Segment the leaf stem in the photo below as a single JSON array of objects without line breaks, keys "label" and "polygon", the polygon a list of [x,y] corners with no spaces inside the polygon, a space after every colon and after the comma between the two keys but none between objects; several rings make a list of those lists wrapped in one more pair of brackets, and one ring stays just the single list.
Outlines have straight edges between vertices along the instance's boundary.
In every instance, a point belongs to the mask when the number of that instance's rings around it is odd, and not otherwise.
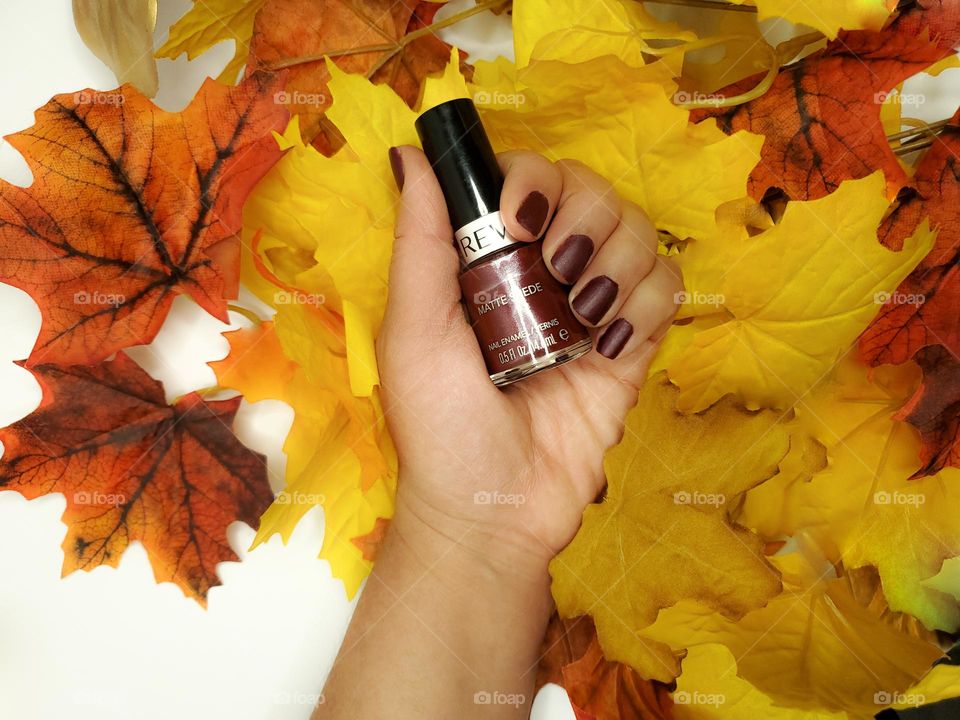
[{"label": "leaf stem", "polygon": [[252,310],[239,305],[229,304],[228,303],[227,310],[241,315],[249,321],[255,326],[264,321]]},{"label": "leaf stem", "polygon": [[645,0],[650,3],[661,4],[727,11],[733,11],[755,13],[757,12],[757,7],[750,5],[736,4],[722,0]]}]

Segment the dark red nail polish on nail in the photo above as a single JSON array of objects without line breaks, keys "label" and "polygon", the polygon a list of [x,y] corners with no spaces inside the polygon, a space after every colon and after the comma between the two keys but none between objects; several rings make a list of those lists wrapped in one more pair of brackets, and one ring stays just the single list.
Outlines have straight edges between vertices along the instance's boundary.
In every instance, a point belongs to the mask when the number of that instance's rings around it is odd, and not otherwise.
[{"label": "dark red nail polish on nail", "polygon": [[401,155],[397,147],[390,147],[388,154],[391,168],[398,190],[402,190],[404,181],[404,173],[402,159]]},{"label": "dark red nail polish on nail", "polygon": [[568,284],[573,284],[579,279],[594,252],[594,243],[587,235],[575,234],[567,237],[555,252],[551,261],[554,268]]},{"label": "dark red nail polish on nail", "polygon": [[[460,284],[467,313],[491,378],[499,387],[576,358],[590,350],[591,338],[570,308],[565,287],[552,276],[542,257],[542,242],[525,243],[508,234],[499,212],[503,177],[475,107],[469,98],[445,102],[423,113],[415,123],[423,148],[442,188],[461,261]],[[535,226],[531,232],[538,235],[546,219],[548,204],[545,196],[534,191],[523,203],[521,211],[532,202],[525,217]],[[526,225],[518,211],[518,222]]]},{"label": "dark red nail polish on nail", "polygon": [[633,333],[633,326],[623,318],[619,318],[611,323],[598,340],[597,349],[600,354],[610,359],[616,358],[626,345]]},{"label": "dark red nail polish on nail", "polygon": [[590,280],[572,301],[573,309],[593,325],[597,324],[611,307],[617,295],[618,289],[618,284],[607,276],[601,275]]},{"label": "dark red nail polish on nail", "polygon": [[535,237],[539,237],[546,219],[549,206],[549,202],[544,194],[537,191],[530,192],[517,210],[516,217],[518,223]]}]

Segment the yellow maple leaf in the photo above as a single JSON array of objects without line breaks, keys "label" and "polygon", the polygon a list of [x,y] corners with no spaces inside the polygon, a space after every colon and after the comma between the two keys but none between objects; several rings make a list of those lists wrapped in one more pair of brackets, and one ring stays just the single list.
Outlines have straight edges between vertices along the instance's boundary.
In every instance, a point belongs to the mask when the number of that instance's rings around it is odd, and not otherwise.
[{"label": "yellow maple leaf", "polygon": [[235,82],[247,59],[256,14],[267,0],[197,0],[189,11],[170,27],[168,39],[155,53],[158,58],[175,59],[184,53],[192,60],[218,43],[231,40],[235,42],[234,56],[218,77],[218,81],[231,84]]},{"label": "yellow maple leaf", "polygon": [[696,36],[673,23],[660,21],[648,13],[641,3],[618,0],[568,0],[562,4],[545,0],[515,0],[512,8],[516,67],[530,66],[531,60],[568,59],[573,55],[581,62],[605,55],[615,55],[629,65],[644,66],[647,62],[642,54],[653,51],[648,40],[692,40]]},{"label": "yellow maple leaf", "polygon": [[[396,474],[396,458],[376,396],[356,398],[347,389],[345,362],[331,352],[313,352],[314,340],[331,332],[312,307],[280,306],[274,322],[265,322],[254,327],[225,333],[231,351],[225,359],[210,364],[221,386],[239,390],[251,402],[267,399],[279,399],[294,408],[295,419],[283,447],[288,459],[285,486],[273,504],[265,511],[252,548],[279,533],[285,543],[304,514],[318,504],[325,509],[325,531],[321,557],[329,561],[334,575],[343,580],[348,597],[352,597],[373,566],[353,540],[372,531],[380,519],[392,516]],[[310,341],[305,340],[304,333],[311,333]]]},{"label": "yellow maple leaf", "polygon": [[960,555],[960,531],[953,510],[960,502],[960,471],[949,468],[919,480],[908,480],[919,467],[917,433],[910,425],[891,419],[918,383],[918,370],[911,365],[878,367],[870,373],[850,356],[795,407],[799,425],[792,441],[799,446],[814,440],[825,452],[826,462],[818,469],[813,462],[794,474],[781,465],[781,473],[766,485],[748,494],[738,521],[773,538],[790,536],[803,530],[835,560],[842,560],[847,567],[873,566],[877,568],[891,609],[909,613],[929,627],[953,632],[960,624],[957,601],[932,580],[946,559]]},{"label": "yellow maple leaf", "polygon": [[690,648],[682,663],[682,673],[677,681],[677,688],[673,696],[672,717],[678,720],[774,720],[849,720],[848,713],[816,710],[800,710],[790,707],[777,706],[769,696],[738,676],[736,659],[727,647],[718,643],[707,643]]},{"label": "yellow maple leaf", "polygon": [[852,30],[861,29],[877,30],[881,29],[896,3],[889,0],[798,0],[787,3],[776,0],[731,0],[738,4],[755,4],[758,10],[758,19],[762,21],[769,18],[783,18],[793,23],[805,25],[815,28],[831,39],[835,38],[840,29]]},{"label": "yellow maple leaf", "polygon": [[727,619],[693,601],[686,600],[661,612],[656,623],[642,634],[680,650],[717,642],[727,647],[737,659],[738,675],[780,705],[798,709],[844,711],[858,718],[870,718],[882,705],[876,698],[910,688],[942,654],[933,635],[914,627],[909,621],[890,615],[871,574],[836,577],[833,565],[822,561],[814,552],[797,552],[771,559],[782,574],[784,591],[763,608],[755,609],[736,621]]},{"label": "yellow maple leaf", "polygon": [[702,415],[682,415],[675,410],[677,392],[662,374],[648,380],[641,392],[639,402],[627,417],[624,440],[608,453],[604,463],[609,486],[602,502],[587,507],[576,538],[550,563],[553,594],[562,617],[590,614],[594,618],[603,652],[606,658],[630,664],[645,676],[669,683],[678,671],[676,659],[664,644],[638,639],[638,632],[655,621],[658,611],[684,598],[697,598],[733,618],[762,605],[780,590],[779,577],[760,554],[761,542],[753,533],[727,522],[728,507],[743,492],[770,477],[787,449],[787,436],[774,411],[747,412],[727,398]]},{"label": "yellow maple leaf", "polygon": [[[835,192],[819,200],[789,203],[779,224],[731,249],[723,246],[725,237],[694,243],[680,257],[687,285],[687,296],[717,297],[725,322],[696,334],[669,368],[671,380],[682,389],[678,407],[687,413],[702,410],[727,393],[735,393],[751,407],[787,407],[823,377],[879,310],[884,296],[895,289],[931,248],[935,234],[924,221],[899,253],[888,250],[877,242],[876,229],[887,207],[881,171],[862,179],[843,182]],[[739,258],[730,266],[717,265],[717,255]],[[718,284],[708,286],[696,284],[700,273]]]},{"label": "yellow maple leaf", "polygon": [[[591,58],[577,45],[572,34],[563,34],[553,48],[552,59],[541,59],[518,71],[502,60],[495,63],[478,62],[471,87],[496,151],[526,147],[554,159],[568,158],[581,161],[607,178],[621,195],[641,206],[657,227],[679,238],[705,238],[714,232],[716,206],[743,196],[747,177],[758,160],[763,137],[742,131],[729,136],[718,129],[712,119],[691,126],[688,112],[670,101],[676,89],[670,68],[661,63],[635,68],[612,55]],[[596,77],[617,78],[617,82],[596,83]]]}]

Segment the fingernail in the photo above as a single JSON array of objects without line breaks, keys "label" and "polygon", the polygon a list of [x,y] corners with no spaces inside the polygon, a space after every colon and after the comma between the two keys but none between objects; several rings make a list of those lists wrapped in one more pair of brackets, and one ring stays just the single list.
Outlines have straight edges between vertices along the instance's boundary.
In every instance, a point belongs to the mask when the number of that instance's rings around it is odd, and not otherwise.
[{"label": "fingernail", "polygon": [[596,325],[611,307],[616,297],[618,290],[618,284],[607,276],[601,275],[590,280],[573,300],[572,305],[573,309],[590,323]]},{"label": "fingernail", "polygon": [[598,352],[605,357],[612,359],[616,358],[626,345],[633,333],[633,326],[623,318],[619,318],[608,326],[599,339],[597,346]]},{"label": "fingernail", "polygon": [[397,147],[390,147],[388,154],[391,168],[398,190],[402,190],[404,181],[404,172],[403,168],[402,157]]},{"label": "fingernail", "polygon": [[567,284],[572,284],[577,281],[585,269],[594,250],[594,243],[587,235],[575,234],[566,238],[554,254],[551,263]]},{"label": "fingernail", "polygon": [[544,194],[537,191],[532,191],[524,200],[521,204],[516,214],[516,218],[519,224],[534,236],[539,237],[545,221],[549,207],[549,202]]}]

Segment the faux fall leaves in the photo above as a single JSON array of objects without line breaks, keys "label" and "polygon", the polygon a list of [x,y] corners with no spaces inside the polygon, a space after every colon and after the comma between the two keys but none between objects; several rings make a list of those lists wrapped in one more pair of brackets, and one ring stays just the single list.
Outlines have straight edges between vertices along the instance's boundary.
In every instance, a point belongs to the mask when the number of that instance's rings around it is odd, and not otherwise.
[{"label": "faux fall leaves", "polygon": [[242,446],[229,430],[240,399],[209,402],[192,393],[168,407],[161,387],[120,350],[154,339],[176,294],[185,293],[218,319],[226,320],[227,300],[237,294],[239,269],[238,233],[246,194],[281,154],[269,131],[283,127],[288,112],[272,101],[282,78],[260,74],[233,88],[208,81],[183,113],[164,113],[129,85],[110,93],[86,91],[56,97],[37,112],[35,127],[7,139],[26,156],[35,178],[27,190],[5,183],[0,186],[0,280],[28,291],[41,308],[41,331],[27,364],[44,388],[40,409],[0,433],[5,450],[0,467],[0,486],[33,497],[54,491],[66,494],[65,571],[116,563],[129,541],[140,540],[148,551],[158,580],[172,580],[201,602],[216,579],[216,563],[236,557],[226,544],[226,526],[239,518],[255,524],[272,500],[263,458]]},{"label": "faux fall leaves", "polygon": [[[290,535],[307,510],[322,505],[327,528],[322,553],[352,596],[369,570],[392,510],[397,460],[381,414],[374,344],[385,302],[395,196],[385,150],[415,140],[414,111],[454,97],[473,96],[498,150],[521,147],[589,163],[646,210],[684,270],[687,295],[619,444],[606,456],[607,493],[586,511],[579,534],[551,565],[559,618],[547,636],[542,677],[565,684],[580,717],[863,718],[909,690],[941,696],[956,678],[921,679],[941,653],[933,632],[960,629],[960,526],[950,512],[959,496],[960,373],[956,267],[959,129],[954,116],[913,168],[891,151],[884,121],[899,83],[950,55],[960,38],[958,3],[805,2],[785,15],[821,30],[832,41],[779,70],[769,90],[744,103],[689,113],[674,102],[689,66],[705,77],[695,34],[631,1],[514,2],[515,59],[472,63],[422,29],[432,21],[435,6],[293,0],[198,3],[175,27],[160,55],[197,54],[228,34],[237,40],[238,55],[222,79],[231,82],[246,62],[246,79],[232,89],[209,81],[183,114],[164,114],[132,90],[58,97],[38,112],[36,127],[11,139],[35,171],[31,189],[0,186],[0,279],[28,290],[42,307],[42,333],[27,363],[45,388],[41,408],[4,432],[0,485],[32,497],[55,490],[67,494],[66,569],[114,562],[131,539],[145,543],[157,573],[200,599],[216,581],[214,563],[232,557],[223,536],[235,518],[259,525],[257,540]],[[239,399],[207,401],[191,393],[168,407],[158,386],[122,352],[155,336],[175,294],[184,293],[222,320],[239,275],[246,286],[274,310],[270,318],[229,334],[230,354],[212,365],[221,387],[239,390],[249,403],[273,397],[294,407],[285,486],[272,505],[261,460],[228,432]],[[752,93],[761,76],[742,79],[744,63],[733,53],[708,71],[713,79],[737,73],[716,98]],[[355,24],[362,44],[344,47]],[[761,16],[779,12],[771,3],[758,2]]]}]

